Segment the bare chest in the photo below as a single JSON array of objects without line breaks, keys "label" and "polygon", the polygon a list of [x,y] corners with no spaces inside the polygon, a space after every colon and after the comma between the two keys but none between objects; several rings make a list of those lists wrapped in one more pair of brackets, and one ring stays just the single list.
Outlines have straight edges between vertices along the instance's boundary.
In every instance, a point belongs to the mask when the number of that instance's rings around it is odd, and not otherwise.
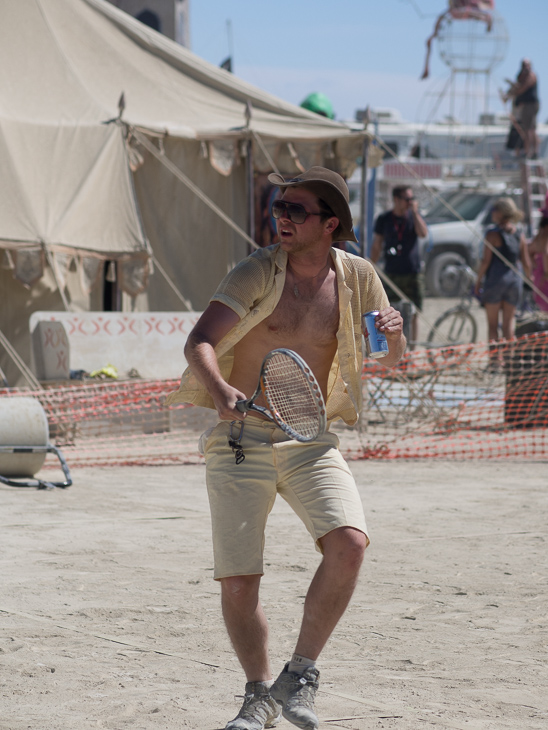
[{"label": "bare chest", "polygon": [[296,296],[293,282],[286,281],[283,293],[274,311],[243,337],[234,349],[234,364],[229,383],[251,395],[256,384],[257,376],[263,357],[270,351],[277,348],[287,348],[296,351],[307,363],[315,374],[326,398],[329,372],[337,347],[337,334],[339,323],[339,306],[336,279],[334,272],[316,289],[299,286]]},{"label": "bare chest", "polygon": [[339,323],[339,308],[336,278],[333,271],[333,276],[328,277],[318,289],[303,282],[296,286],[293,282],[287,281],[279,302],[272,314],[264,320],[263,326],[272,337],[287,338],[302,338],[307,341],[313,340],[319,344],[331,342],[335,338]]}]

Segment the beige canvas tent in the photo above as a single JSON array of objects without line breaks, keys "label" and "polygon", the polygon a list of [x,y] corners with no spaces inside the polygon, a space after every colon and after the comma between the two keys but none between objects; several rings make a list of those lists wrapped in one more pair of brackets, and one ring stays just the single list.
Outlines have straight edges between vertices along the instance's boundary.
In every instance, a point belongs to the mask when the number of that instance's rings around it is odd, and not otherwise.
[{"label": "beige canvas tent", "polygon": [[[0,29],[0,328],[28,363],[28,317],[36,309],[102,310],[105,269],[122,294],[118,304],[125,309],[175,310],[204,308],[216,283],[232,265],[251,249],[254,180],[275,168],[288,174],[318,163],[351,175],[363,146],[364,134],[282,101],[213,66],[102,0],[22,0],[4,4]],[[13,371],[0,347],[0,368]]]}]

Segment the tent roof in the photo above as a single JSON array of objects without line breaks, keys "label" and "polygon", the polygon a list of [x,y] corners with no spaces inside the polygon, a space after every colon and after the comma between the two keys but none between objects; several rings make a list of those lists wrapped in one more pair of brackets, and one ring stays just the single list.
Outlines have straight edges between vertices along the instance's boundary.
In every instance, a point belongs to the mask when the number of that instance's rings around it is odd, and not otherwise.
[{"label": "tent roof", "polygon": [[3,9],[0,35],[2,39],[0,75],[3,89],[2,95],[10,103],[0,105],[0,116],[21,121],[39,121],[44,124],[68,124],[89,125],[101,123],[118,115],[118,100],[124,91],[126,106],[123,117],[126,122],[186,138],[208,138],[230,134],[244,127],[247,101],[253,106],[251,127],[258,133],[283,139],[334,139],[354,134],[348,127],[281,100],[239,79],[234,75],[203,60],[188,50],[133,18],[104,0],[26,0],[20,3],[7,3]]},{"label": "tent roof", "polygon": [[113,123],[119,115],[118,103],[123,91],[125,102],[122,119],[127,124],[183,139],[208,141],[222,151],[223,138],[246,137],[246,107],[251,102],[252,112],[249,129],[272,144],[296,142],[306,147],[336,143],[339,156],[353,166],[364,133],[355,133],[348,127],[281,100],[246,83],[226,71],[212,65],[103,0],[28,0],[3,3],[0,37],[0,246],[44,245],[51,250],[83,250],[101,254],[148,253],[149,247],[141,225],[128,158],[126,127]]}]

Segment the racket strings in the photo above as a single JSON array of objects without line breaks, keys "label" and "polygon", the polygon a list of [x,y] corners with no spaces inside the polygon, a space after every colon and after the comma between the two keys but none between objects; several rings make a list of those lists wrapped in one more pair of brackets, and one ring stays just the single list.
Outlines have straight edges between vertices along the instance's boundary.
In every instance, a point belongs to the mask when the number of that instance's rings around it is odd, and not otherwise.
[{"label": "racket strings", "polygon": [[308,438],[314,438],[319,432],[324,419],[325,409],[322,395],[318,385],[312,373],[308,374],[302,370],[300,365],[290,357],[281,353],[277,353],[268,362],[263,375],[263,390],[270,409],[276,420],[284,423],[294,431]]}]

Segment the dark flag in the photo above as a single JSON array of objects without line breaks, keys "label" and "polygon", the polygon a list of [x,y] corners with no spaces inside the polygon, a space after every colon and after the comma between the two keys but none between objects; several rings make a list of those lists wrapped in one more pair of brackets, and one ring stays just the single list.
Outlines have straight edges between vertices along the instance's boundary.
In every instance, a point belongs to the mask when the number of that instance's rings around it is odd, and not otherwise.
[{"label": "dark flag", "polygon": [[229,56],[220,64],[220,68],[222,68],[228,71],[228,72],[232,72],[232,58],[233,57]]}]

